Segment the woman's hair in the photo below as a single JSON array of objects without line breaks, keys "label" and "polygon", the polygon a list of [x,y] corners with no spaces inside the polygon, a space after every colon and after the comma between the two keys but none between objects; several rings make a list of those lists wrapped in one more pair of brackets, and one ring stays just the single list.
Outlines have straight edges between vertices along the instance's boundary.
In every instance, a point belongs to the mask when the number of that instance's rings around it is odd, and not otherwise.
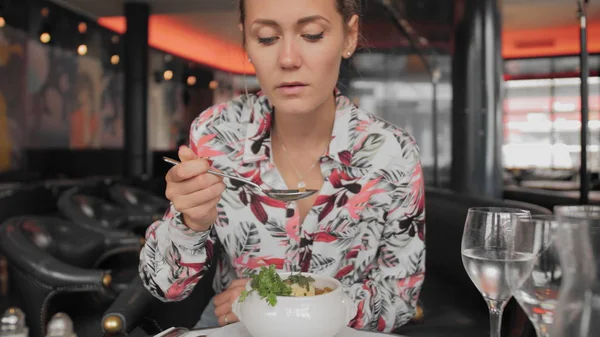
[{"label": "woman's hair", "polygon": [[[361,0],[335,0],[336,2],[338,12],[343,16],[344,22],[348,22],[352,17],[354,15],[359,15],[360,17],[361,11]],[[240,23],[244,24],[245,20],[245,0],[239,0],[240,19]]]}]

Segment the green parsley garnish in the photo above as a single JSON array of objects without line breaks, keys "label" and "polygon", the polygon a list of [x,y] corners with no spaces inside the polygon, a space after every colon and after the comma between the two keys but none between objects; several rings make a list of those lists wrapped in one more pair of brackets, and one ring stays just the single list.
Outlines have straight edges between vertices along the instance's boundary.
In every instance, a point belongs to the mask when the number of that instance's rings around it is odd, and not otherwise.
[{"label": "green parsley garnish", "polygon": [[290,275],[286,281],[285,282],[289,284],[297,284],[301,287],[304,287],[308,292],[310,289],[310,284],[315,281],[312,277],[304,276],[300,274],[296,274],[298,275]]},{"label": "green parsley garnish", "polygon": [[257,291],[262,300],[266,298],[268,304],[275,306],[277,302],[276,296],[289,296],[293,293],[291,287],[281,279],[281,277],[277,273],[274,265],[270,265],[269,268],[262,266],[260,272],[251,276],[251,290],[249,291],[244,290],[240,295],[239,302],[243,302],[252,291]]}]

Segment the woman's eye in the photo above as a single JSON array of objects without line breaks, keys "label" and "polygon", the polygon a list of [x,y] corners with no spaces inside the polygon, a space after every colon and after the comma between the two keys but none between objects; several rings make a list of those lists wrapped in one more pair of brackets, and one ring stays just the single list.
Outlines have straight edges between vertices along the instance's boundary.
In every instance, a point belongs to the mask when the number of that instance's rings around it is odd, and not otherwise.
[{"label": "woman's eye", "polygon": [[321,40],[324,36],[324,32],[317,34],[304,34],[303,37],[308,40],[311,41],[316,41]]},{"label": "woman's eye", "polygon": [[263,44],[268,45],[274,43],[276,41],[277,37],[270,37],[264,38],[258,37],[258,42],[259,44]]}]

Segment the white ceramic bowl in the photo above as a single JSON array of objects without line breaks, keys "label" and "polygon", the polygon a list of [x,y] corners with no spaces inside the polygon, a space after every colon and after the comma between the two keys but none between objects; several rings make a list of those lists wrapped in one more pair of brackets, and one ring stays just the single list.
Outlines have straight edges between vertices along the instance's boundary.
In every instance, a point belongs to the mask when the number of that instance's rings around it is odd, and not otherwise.
[{"label": "white ceramic bowl", "polygon": [[[233,312],[246,327],[253,337],[334,337],[353,319],[356,313],[355,305],[343,291],[341,283],[335,278],[306,273],[301,274],[312,277],[315,281],[315,287],[319,288],[330,287],[333,291],[320,295],[304,297],[277,297],[277,302],[275,306],[271,306],[265,299],[261,299],[258,292],[254,291],[249,294],[244,301],[240,303],[238,298],[233,304]],[[291,273],[278,273],[285,280]],[[247,292],[251,290],[250,281],[246,287]]]}]

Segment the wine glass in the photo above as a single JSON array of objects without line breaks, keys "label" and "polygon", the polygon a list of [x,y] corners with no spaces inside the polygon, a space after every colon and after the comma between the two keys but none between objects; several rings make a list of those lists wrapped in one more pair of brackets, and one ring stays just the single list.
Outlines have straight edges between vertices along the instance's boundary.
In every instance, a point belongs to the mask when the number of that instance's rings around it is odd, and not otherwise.
[{"label": "wine glass", "polygon": [[[529,225],[535,232],[535,244],[537,252],[530,273],[524,278],[520,284],[514,285],[513,291],[513,295],[528,316],[534,327],[538,337],[549,337],[551,327],[554,322],[555,309],[557,304],[559,291],[563,275],[558,252],[559,248],[555,236],[557,225],[555,216],[551,215],[533,215]],[[509,278],[515,280],[519,276]]]},{"label": "wine glass", "polygon": [[531,226],[524,226],[531,218],[530,211],[511,208],[489,207],[475,207],[469,209],[462,238],[462,256],[463,264],[467,273],[477,288],[482,294],[488,306],[490,314],[490,337],[501,337],[501,325],[504,308],[512,296],[511,284],[517,285],[519,281],[532,267],[535,249]]},{"label": "wine glass", "polygon": [[567,206],[558,205],[553,208],[558,224],[555,238],[559,247],[559,255],[564,274],[561,284],[551,333],[552,337],[597,337],[600,331],[600,205],[589,205]]}]

